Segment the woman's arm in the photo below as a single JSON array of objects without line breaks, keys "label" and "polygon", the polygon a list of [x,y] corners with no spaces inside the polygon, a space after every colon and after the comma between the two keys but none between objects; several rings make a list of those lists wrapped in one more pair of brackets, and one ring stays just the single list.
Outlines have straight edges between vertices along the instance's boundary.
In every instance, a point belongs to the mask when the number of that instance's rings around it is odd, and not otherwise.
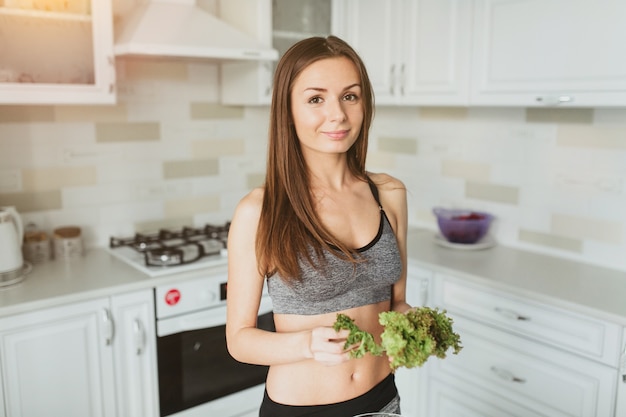
[{"label": "woman's arm", "polygon": [[255,249],[256,232],[260,216],[263,194],[262,189],[256,189],[242,199],[235,211],[229,231],[228,244],[228,282],[226,336],[229,353],[238,361],[254,364],[271,365],[291,363],[309,359],[314,359],[327,364],[342,363],[350,358],[343,348],[348,332],[344,331],[338,334],[330,327],[321,327],[313,329],[287,333],[278,333],[257,329],[256,322],[265,278],[259,274]]}]

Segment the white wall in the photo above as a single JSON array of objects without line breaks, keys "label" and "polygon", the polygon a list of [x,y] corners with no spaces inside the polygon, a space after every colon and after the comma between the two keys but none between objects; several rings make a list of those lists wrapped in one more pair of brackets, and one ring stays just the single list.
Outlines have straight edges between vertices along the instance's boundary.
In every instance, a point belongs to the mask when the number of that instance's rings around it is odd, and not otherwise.
[{"label": "white wall", "polygon": [[[0,106],[0,205],[17,205],[27,222],[33,222],[49,232],[56,227],[73,223],[83,228],[87,246],[106,246],[111,235],[127,235],[160,227],[226,221],[240,197],[262,181],[265,161],[268,108],[244,108],[219,106],[219,70],[215,65],[162,62],[131,62],[120,66],[119,105],[113,106]],[[591,109],[455,108],[379,108],[375,117],[368,160],[369,170],[389,172],[404,181],[409,191],[410,224],[435,229],[432,206],[445,205],[489,210],[497,216],[493,232],[500,243],[626,270],[626,110]]]}]

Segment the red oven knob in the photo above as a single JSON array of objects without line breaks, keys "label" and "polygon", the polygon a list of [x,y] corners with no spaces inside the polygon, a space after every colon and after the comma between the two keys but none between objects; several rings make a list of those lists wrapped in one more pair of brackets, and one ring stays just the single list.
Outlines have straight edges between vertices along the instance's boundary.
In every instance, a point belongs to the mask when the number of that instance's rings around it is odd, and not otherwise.
[{"label": "red oven knob", "polygon": [[179,290],[175,289],[171,289],[165,294],[164,299],[167,305],[173,306],[176,305],[179,301],[181,297],[181,294]]}]

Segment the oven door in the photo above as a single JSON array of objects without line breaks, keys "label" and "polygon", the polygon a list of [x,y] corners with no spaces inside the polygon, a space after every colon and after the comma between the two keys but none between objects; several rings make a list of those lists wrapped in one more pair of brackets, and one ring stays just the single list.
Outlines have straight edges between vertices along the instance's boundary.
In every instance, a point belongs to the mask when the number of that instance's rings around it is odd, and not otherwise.
[{"label": "oven door", "polygon": [[[266,378],[268,367],[241,363],[233,359],[227,351],[225,331],[226,306],[222,305],[216,308],[157,321],[157,343],[160,409],[162,417],[173,415],[179,416],[188,415],[180,412],[202,405],[202,409],[206,411],[216,411],[227,403],[235,406],[251,408],[260,405],[261,398],[256,399],[257,404],[251,404],[243,398],[237,398],[236,394],[248,392],[250,388],[263,384]],[[270,297],[263,297],[259,311],[258,327],[266,330],[275,331]],[[214,410],[210,407],[215,404]]]}]

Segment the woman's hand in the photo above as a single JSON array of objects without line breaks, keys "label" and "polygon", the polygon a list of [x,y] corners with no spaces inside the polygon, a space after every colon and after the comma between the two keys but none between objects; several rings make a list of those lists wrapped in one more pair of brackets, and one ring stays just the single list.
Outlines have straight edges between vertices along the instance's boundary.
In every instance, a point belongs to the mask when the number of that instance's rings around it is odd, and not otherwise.
[{"label": "woman's hand", "polygon": [[343,349],[349,334],[348,330],[335,331],[332,327],[318,327],[311,330],[310,348],[311,358],[325,365],[332,366],[348,361],[350,359],[349,350]]}]

